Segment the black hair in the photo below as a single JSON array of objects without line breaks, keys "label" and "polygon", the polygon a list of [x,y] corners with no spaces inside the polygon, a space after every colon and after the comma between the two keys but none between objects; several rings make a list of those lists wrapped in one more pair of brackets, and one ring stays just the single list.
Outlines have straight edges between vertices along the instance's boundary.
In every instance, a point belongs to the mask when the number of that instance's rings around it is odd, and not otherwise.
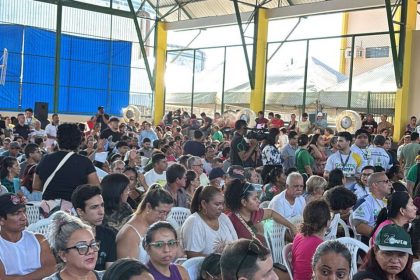
[{"label": "black hair", "polygon": [[33,109],[31,108],[26,108],[25,111],[26,113],[28,111],[33,113]]},{"label": "black hair", "polygon": [[232,181],[226,186],[224,196],[225,194],[225,203],[228,208],[233,212],[235,212],[241,209],[242,207],[241,200],[243,199],[247,200],[251,193],[252,192],[256,191],[254,185],[249,183],[245,183],[238,179],[236,179]]},{"label": "black hair", "polygon": [[168,185],[176,182],[176,179],[183,179],[181,178],[185,175],[186,171],[185,167],[183,165],[176,163],[173,164],[167,168],[166,173],[166,177]]},{"label": "black hair", "polygon": [[203,200],[207,202],[211,201],[211,200],[214,196],[218,194],[222,194],[221,190],[219,188],[209,185],[207,186],[201,186],[196,189],[193,196],[190,209],[192,214],[201,210],[201,203]]},{"label": "black hair", "polygon": [[411,136],[411,141],[416,141],[419,137],[419,133],[415,132],[412,132],[410,138]]},{"label": "black hair", "polygon": [[385,170],[382,166],[376,165],[378,166],[374,166],[374,173],[385,172]]},{"label": "black hair", "polygon": [[84,203],[88,200],[97,195],[101,195],[101,189],[99,186],[87,184],[82,184],[84,185],[79,185],[73,192],[71,197],[71,201],[75,210],[79,208],[85,211],[86,204]]},{"label": "black hair", "polygon": [[159,161],[166,159],[166,157],[163,153],[159,152],[152,155],[152,162],[153,166],[157,164],[158,162],[159,164]]},{"label": "black hair", "polygon": [[410,195],[406,192],[402,192],[398,191],[393,193],[388,197],[387,202],[387,206],[381,209],[381,210],[377,216],[374,229],[372,231],[371,237],[381,223],[388,219],[392,219],[397,217],[399,215],[401,207],[402,208],[406,208],[410,198]]},{"label": "black hair", "polygon": [[143,248],[145,248],[146,249],[148,245],[152,242],[153,242],[153,239],[155,232],[161,229],[166,229],[170,231],[174,234],[176,240],[178,239],[176,230],[175,230],[171,224],[165,221],[159,221],[154,223],[148,227],[147,231],[143,240]]},{"label": "black hair", "polygon": [[143,139],[142,143],[151,142],[151,139],[146,137],[146,138]]},{"label": "black hair", "polygon": [[336,168],[332,170],[331,171],[328,176],[328,181],[327,190],[332,188],[336,186],[343,185],[344,174],[342,170],[337,168]]},{"label": "black hair", "polygon": [[37,144],[33,143],[29,143],[25,146],[24,151],[25,157],[28,159],[30,156],[30,154],[35,152],[39,147]]},{"label": "black hair", "polygon": [[185,188],[186,190],[197,177],[197,173],[195,171],[191,170],[187,170],[185,175],[186,177],[186,181]]},{"label": "black hair", "polygon": [[71,123],[64,123],[60,125],[59,125],[57,129],[57,142],[60,149],[66,149],[74,151],[78,148],[81,142],[82,136],[81,137],[81,132],[78,127],[77,124]]},{"label": "black hair", "polygon": [[308,115],[305,111],[302,115],[302,117],[308,117]]},{"label": "black hair", "polygon": [[352,140],[352,134],[351,136],[350,132],[346,131],[341,131],[343,132],[339,132],[337,135],[338,137],[342,137],[346,139],[345,140],[348,142],[351,142]]},{"label": "black hair", "polygon": [[168,191],[164,189],[158,184],[154,184],[151,186],[149,186],[149,188],[145,194],[136,211],[137,214],[145,210],[147,205],[147,203],[149,203],[151,208],[153,209],[159,206],[159,204],[173,204],[174,202],[173,198],[172,197]]},{"label": "black hair", "polygon": [[362,173],[364,170],[369,170],[367,169],[375,171],[375,167],[371,165],[367,165],[365,166],[361,169]]},{"label": "black hair", "polygon": [[267,144],[270,145],[274,146],[276,143],[276,138],[277,136],[280,132],[278,128],[272,128],[269,131],[269,133],[266,137]]},{"label": "black hair", "polygon": [[195,130],[194,133],[194,137],[195,139],[199,139],[203,137],[203,132],[200,130]]},{"label": "black hair", "polygon": [[0,163],[0,179],[4,179],[8,175],[9,171],[8,168],[11,168],[17,161],[17,159],[15,157],[7,156],[3,158]]},{"label": "black hair", "polygon": [[368,137],[369,135],[368,131],[362,128],[361,128],[357,130],[356,130],[355,134],[355,138],[356,138],[360,135],[362,134],[366,134]]},{"label": "black hair", "polygon": [[126,173],[124,172],[130,171],[134,173],[137,180],[138,176],[138,173],[136,169],[136,168],[129,166],[125,166],[123,173]]},{"label": "black hair", "polygon": [[128,148],[128,143],[124,141],[119,141],[116,145],[117,150],[118,148],[127,146]]},{"label": "black hair", "polygon": [[240,120],[242,119],[238,120],[235,123],[235,129],[238,130],[242,128],[247,126],[247,122],[244,120]]},{"label": "black hair", "polygon": [[304,134],[300,134],[302,135],[299,135],[298,140],[298,146],[304,146],[308,144],[309,143],[309,139],[308,135]]},{"label": "black hair", "polygon": [[343,186],[337,186],[332,188],[325,193],[325,198],[328,203],[331,210],[336,212],[341,210],[345,210],[355,205],[357,201],[357,196],[350,190]]},{"label": "black hair", "polygon": [[417,259],[420,255],[420,219],[417,218],[412,221],[412,226],[409,233],[410,233],[412,244],[412,248],[413,254]]},{"label": "black hair", "polygon": [[144,273],[150,273],[150,272],[146,265],[135,259],[127,258],[123,258],[116,261],[108,268],[103,276],[102,280],[124,280],[131,279],[132,276],[139,276]]},{"label": "black hair", "polygon": [[[279,175],[280,177],[283,173],[283,169],[282,165],[275,165],[273,166],[269,166],[267,170],[268,171],[262,172],[262,174],[261,175],[264,180],[264,184],[272,183],[273,184],[277,182]],[[267,174],[267,176],[264,175]]]},{"label": "black hair", "polygon": [[315,200],[308,203],[305,207],[303,213],[303,222],[300,229],[301,233],[305,236],[310,236],[314,234],[319,232],[328,225],[328,223],[331,218],[329,207],[326,201],[322,199],[318,200]]},{"label": "black hair", "polygon": [[102,195],[104,200],[105,208],[105,214],[109,215],[116,211],[120,210],[121,204],[121,195],[128,186],[130,182],[127,176],[123,174],[116,173],[114,174],[110,174],[105,176],[102,180],[100,184],[102,189]]},{"label": "black hair", "polygon": [[299,134],[295,131],[290,131],[288,135],[288,138],[289,140],[294,138],[294,137],[298,135]]},{"label": "black hair", "polygon": [[377,146],[383,146],[385,144],[386,138],[382,135],[379,134],[375,136],[373,142],[374,145]]},{"label": "black hair", "polygon": [[213,253],[209,255],[203,260],[200,270],[199,280],[204,280],[206,279],[206,275],[209,274],[215,277],[217,277],[221,275],[221,269],[220,264],[221,254]]},{"label": "black hair", "polygon": [[331,252],[341,256],[346,260],[349,267],[349,272],[351,268],[351,262],[352,256],[348,248],[342,243],[336,240],[327,240],[329,241],[325,241],[318,246],[313,256],[312,261],[312,270],[315,271],[315,268],[317,264],[322,257],[323,256]]}]

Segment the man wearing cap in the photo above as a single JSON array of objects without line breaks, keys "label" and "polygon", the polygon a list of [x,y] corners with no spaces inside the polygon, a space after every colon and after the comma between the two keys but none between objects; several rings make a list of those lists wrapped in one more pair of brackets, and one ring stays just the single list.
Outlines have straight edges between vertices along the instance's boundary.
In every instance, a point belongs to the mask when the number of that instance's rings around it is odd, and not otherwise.
[{"label": "man wearing cap", "polygon": [[413,255],[410,235],[400,226],[393,224],[384,226],[377,235],[374,241],[374,245],[368,253],[371,259],[364,268],[353,276],[353,279],[397,279],[412,280],[417,278],[411,270],[411,264],[409,255]]},{"label": "man wearing cap", "polygon": [[416,189],[416,185],[417,187],[420,182],[420,155],[417,155],[416,158],[416,164],[411,167],[407,173],[407,187],[409,194],[415,194],[417,190]]},{"label": "man wearing cap", "polygon": [[368,184],[370,191],[370,193],[361,199],[357,201],[351,219],[352,223],[355,227],[357,232],[362,235],[362,241],[367,242],[371,235],[376,222],[377,217],[382,208],[387,206],[386,198],[391,192],[392,185],[388,178],[384,172],[377,172],[370,175],[368,179]]},{"label": "man wearing cap", "polygon": [[111,117],[108,122],[108,128],[107,128],[101,132],[100,137],[102,139],[106,139],[107,141],[108,142],[104,145],[108,147],[108,151],[112,151],[114,148],[117,142],[121,140],[122,134],[119,130],[119,119],[116,117]]},{"label": "man wearing cap", "polygon": [[103,106],[99,106],[98,109],[98,111],[94,119],[95,122],[96,120],[96,123],[100,123],[101,125],[101,132],[108,128],[109,116],[109,115],[104,112],[104,108]]},{"label": "man wearing cap", "polygon": [[322,112],[318,112],[317,115],[316,119],[314,123],[314,130],[319,129],[323,129],[327,128],[328,125],[327,120],[325,120]]},{"label": "man wearing cap", "polygon": [[25,205],[18,196],[10,193],[0,195],[0,279],[23,279],[27,280],[34,279],[38,280],[48,276],[55,272],[55,267],[56,263],[47,241],[43,235],[30,232],[25,230],[27,223],[27,219]]},{"label": "man wearing cap", "polygon": [[302,196],[304,187],[303,178],[301,174],[297,172],[292,172],[287,176],[286,183],[286,189],[279,194],[275,196],[270,202],[268,208],[272,209],[283,216],[285,218],[290,221],[291,219],[301,217],[306,204],[305,198]]},{"label": "man wearing cap", "polygon": [[244,120],[238,120],[235,124],[236,131],[233,138],[231,142],[230,159],[232,165],[240,165],[244,167],[254,167],[256,162],[255,158],[254,158],[258,150],[258,141],[254,139],[250,139],[248,144],[245,140],[244,136],[246,135],[247,131],[247,122]]}]

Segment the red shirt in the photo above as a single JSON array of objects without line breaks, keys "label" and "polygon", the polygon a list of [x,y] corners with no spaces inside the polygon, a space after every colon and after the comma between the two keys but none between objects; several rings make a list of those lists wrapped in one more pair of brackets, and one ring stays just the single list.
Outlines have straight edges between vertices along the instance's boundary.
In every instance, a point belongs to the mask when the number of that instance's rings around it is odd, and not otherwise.
[{"label": "red shirt", "polygon": [[281,119],[277,119],[273,118],[271,121],[271,126],[275,128],[279,128],[284,127],[284,121]]},{"label": "red shirt", "polygon": [[[233,212],[229,212],[227,215],[230,219],[233,225],[238,236],[238,238],[241,238],[252,239],[252,235],[247,228],[239,219]],[[252,212],[251,217],[251,221],[247,223],[249,227],[253,230],[255,230],[255,229],[254,225],[259,223],[261,222],[263,217],[264,217],[264,209],[260,208],[258,211]],[[256,237],[264,244],[266,244],[264,236],[262,236],[256,233]]]},{"label": "red shirt", "polygon": [[300,233],[295,236],[293,241],[292,250],[292,261],[293,273],[294,279],[299,280],[310,280],[312,275],[312,265],[311,267],[312,258],[318,245],[324,241],[317,236],[304,236]]}]

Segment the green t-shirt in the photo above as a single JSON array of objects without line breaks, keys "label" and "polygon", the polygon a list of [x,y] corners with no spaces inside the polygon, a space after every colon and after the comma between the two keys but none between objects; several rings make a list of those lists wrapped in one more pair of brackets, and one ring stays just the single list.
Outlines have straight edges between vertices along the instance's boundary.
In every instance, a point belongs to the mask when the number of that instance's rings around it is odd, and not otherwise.
[{"label": "green t-shirt", "polygon": [[312,166],[314,162],[314,158],[312,157],[308,151],[309,150],[299,148],[295,153],[296,163],[296,167],[301,174],[306,173],[304,166]]},{"label": "green t-shirt", "polygon": [[412,166],[409,170],[407,174],[407,181],[409,181],[415,184],[417,180],[417,176],[418,172],[419,164],[416,164]]},{"label": "green t-shirt", "polygon": [[214,140],[218,140],[216,141],[222,142],[223,140],[223,135],[221,131],[217,131],[212,135],[212,139]]}]

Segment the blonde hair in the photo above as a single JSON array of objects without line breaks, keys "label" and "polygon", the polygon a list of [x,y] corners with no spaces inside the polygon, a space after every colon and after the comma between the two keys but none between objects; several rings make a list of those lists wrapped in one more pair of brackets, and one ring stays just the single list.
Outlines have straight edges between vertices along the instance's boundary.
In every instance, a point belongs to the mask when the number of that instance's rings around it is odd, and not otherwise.
[{"label": "blonde hair", "polygon": [[322,177],[317,175],[314,175],[310,176],[306,183],[306,191],[308,194],[312,194],[319,191],[320,189],[325,190],[325,189],[327,185],[327,180]]}]

